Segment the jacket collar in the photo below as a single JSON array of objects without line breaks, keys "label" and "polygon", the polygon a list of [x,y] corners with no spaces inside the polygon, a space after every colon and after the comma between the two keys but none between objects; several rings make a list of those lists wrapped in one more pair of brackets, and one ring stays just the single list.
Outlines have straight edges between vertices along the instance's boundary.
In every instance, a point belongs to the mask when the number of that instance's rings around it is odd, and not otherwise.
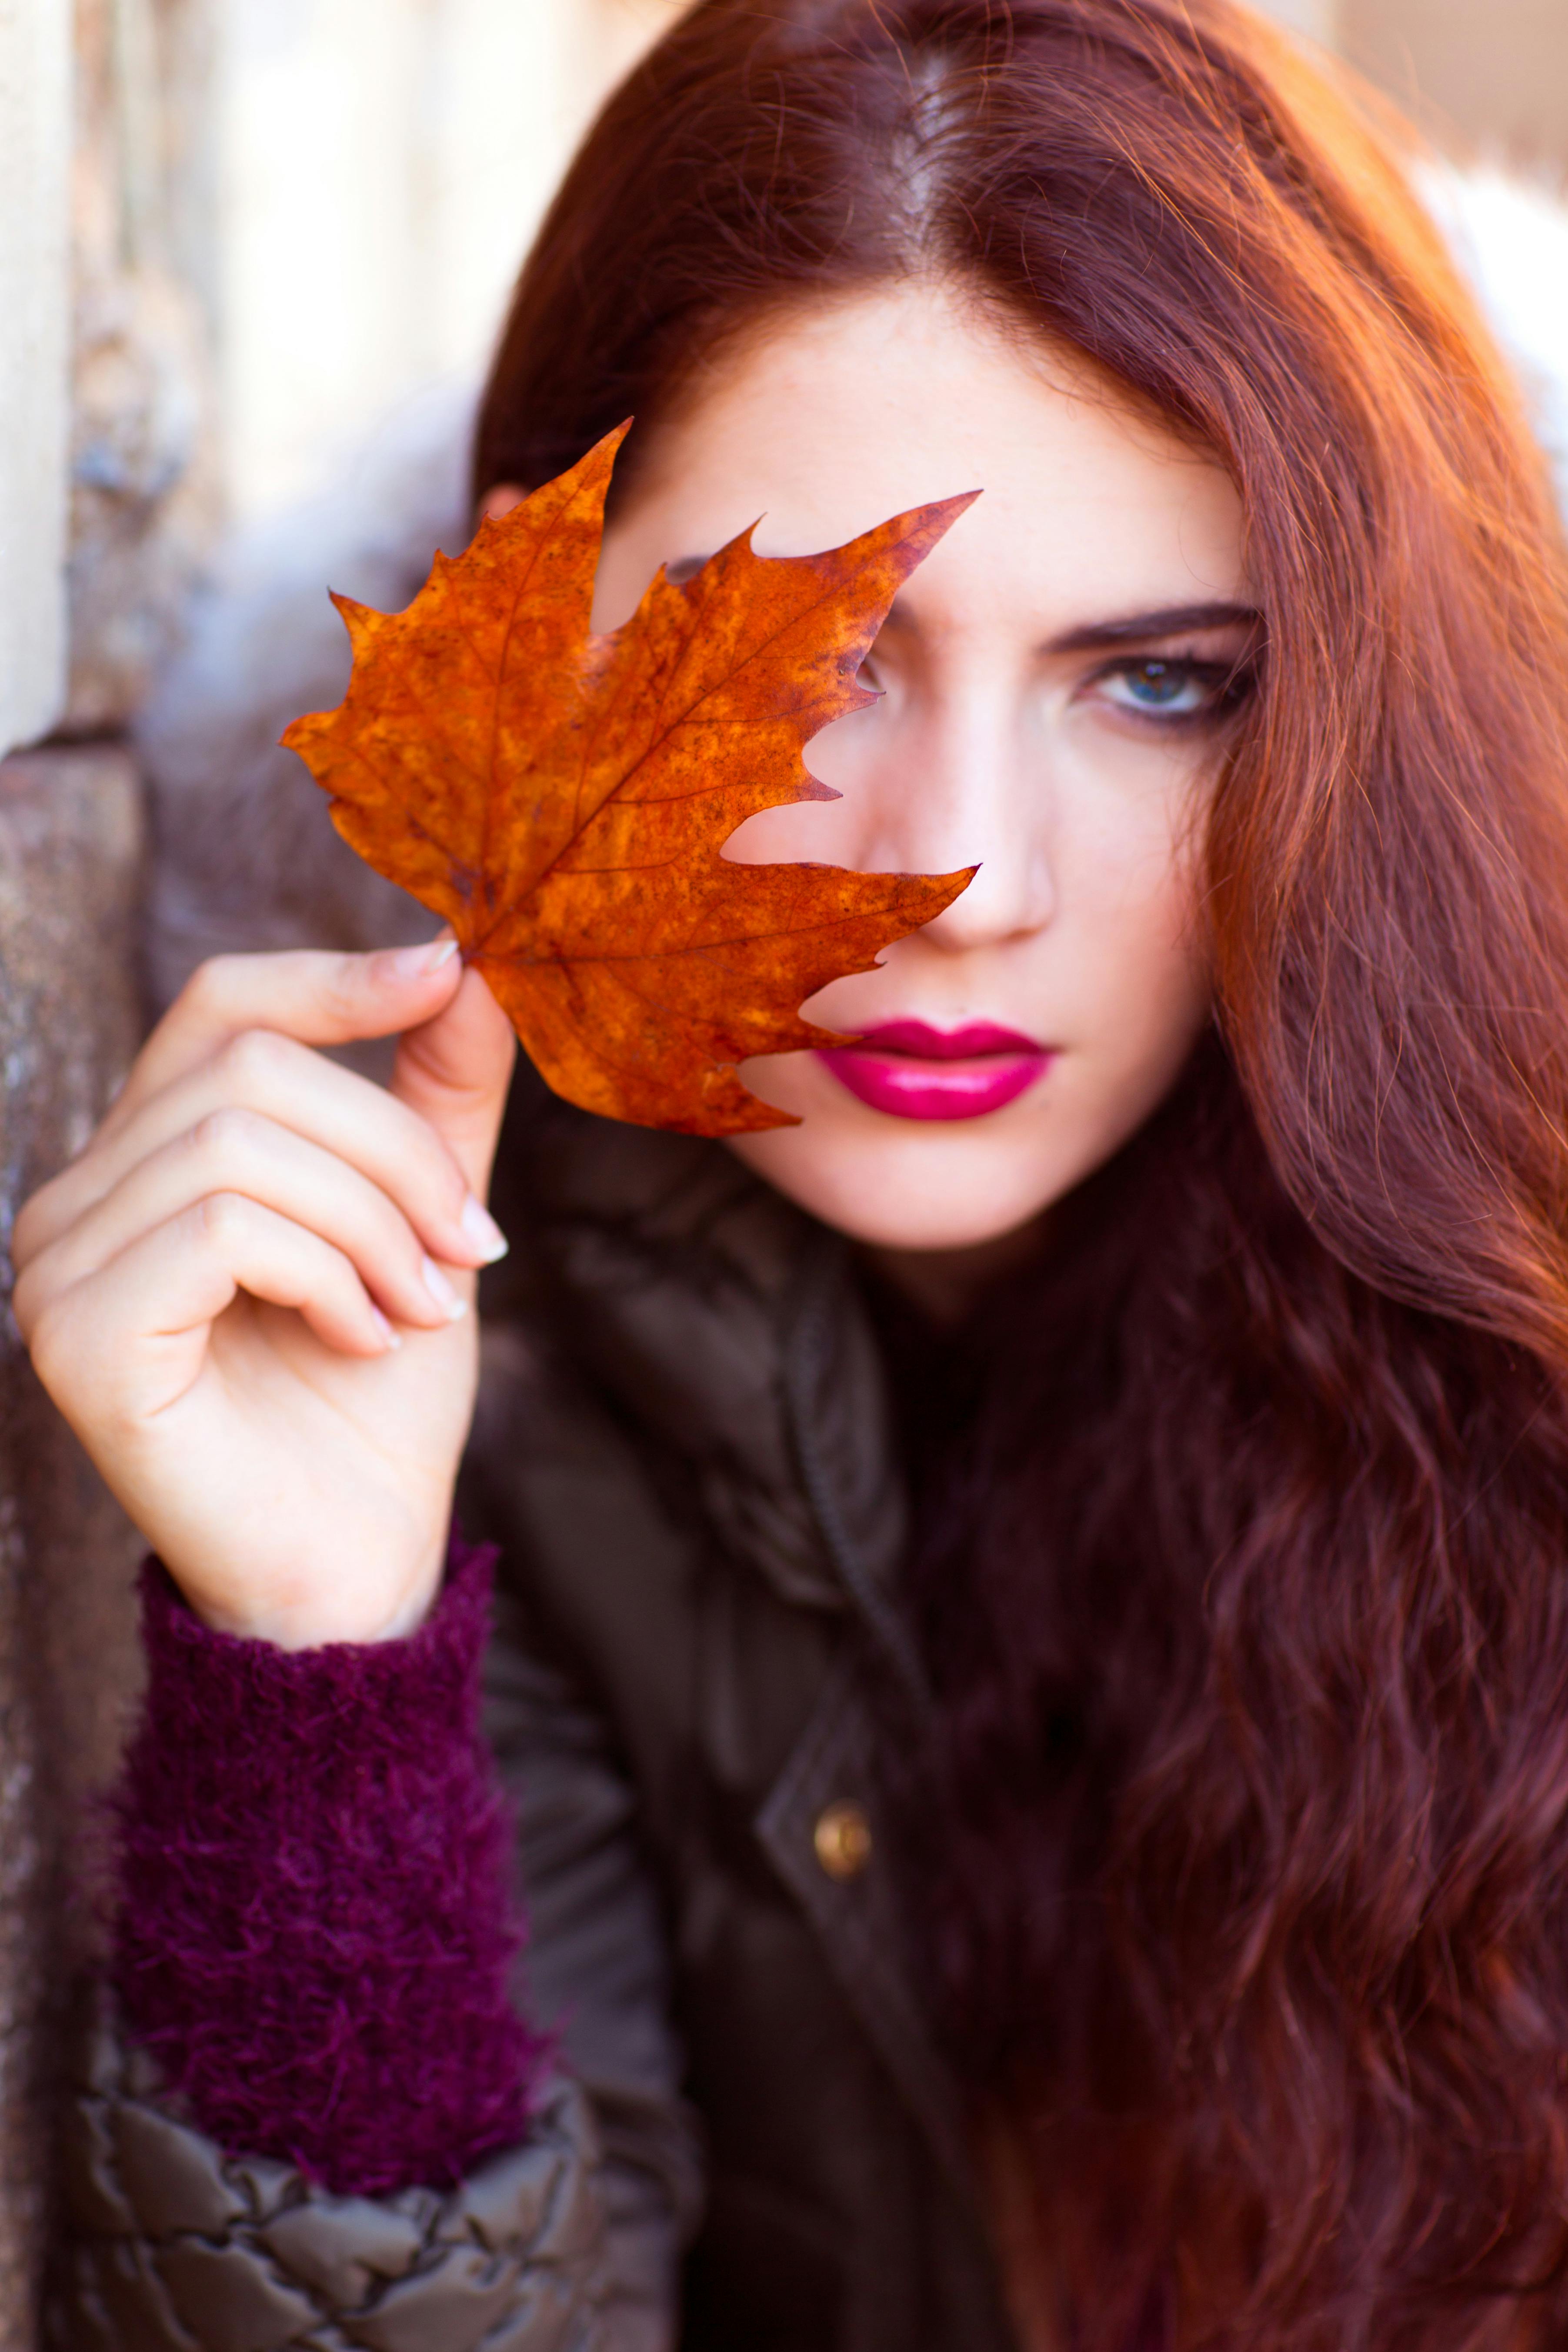
[{"label": "jacket collar", "polygon": [[856,1612],[906,1691],[924,1690],[917,1659],[891,1597],[907,1525],[885,1377],[844,1241],[785,1200],[715,1142],[621,1126],[550,1102],[535,1110],[524,1168],[527,1226],[537,1236],[569,1347],[640,1428],[692,1465],[707,1511],[728,1545],[793,1602]]}]

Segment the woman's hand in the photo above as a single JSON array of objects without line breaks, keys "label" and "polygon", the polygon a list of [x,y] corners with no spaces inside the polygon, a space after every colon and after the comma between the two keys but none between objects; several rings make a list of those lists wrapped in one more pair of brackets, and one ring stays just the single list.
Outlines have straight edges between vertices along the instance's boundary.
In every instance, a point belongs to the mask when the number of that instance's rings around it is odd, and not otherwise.
[{"label": "woman's hand", "polygon": [[[441,1575],[457,1462],[468,1428],[478,1372],[474,1270],[505,1247],[482,1205],[514,1055],[511,1030],[478,974],[465,973],[448,942],[363,957],[304,952],[218,959],[199,970],[147,1044],[112,1110],[81,1156],[27,1202],[15,1228],[16,1314],[40,1377],[110,1486],[206,1622],[289,1646],[395,1637],[420,1622]],[[310,1049],[402,1031],[390,1093]]]}]

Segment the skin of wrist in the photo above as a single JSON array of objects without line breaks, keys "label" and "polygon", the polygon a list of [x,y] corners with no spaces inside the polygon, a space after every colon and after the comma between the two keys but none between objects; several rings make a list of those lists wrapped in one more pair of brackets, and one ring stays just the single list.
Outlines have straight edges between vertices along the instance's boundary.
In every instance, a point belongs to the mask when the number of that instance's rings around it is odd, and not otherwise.
[{"label": "skin of wrist", "polygon": [[372,1645],[407,1638],[422,1626],[433,1607],[442,1580],[446,1549],[444,1541],[438,1553],[414,1576],[399,1580],[395,1591],[358,1594],[334,1588],[330,1577],[303,1577],[297,1592],[271,1596],[264,1607],[254,1602],[240,1610],[202,1591],[181,1576],[177,1566],[165,1562],[195,1615],[210,1629],[243,1640],[262,1642],[289,1652],[340,1644]]}]

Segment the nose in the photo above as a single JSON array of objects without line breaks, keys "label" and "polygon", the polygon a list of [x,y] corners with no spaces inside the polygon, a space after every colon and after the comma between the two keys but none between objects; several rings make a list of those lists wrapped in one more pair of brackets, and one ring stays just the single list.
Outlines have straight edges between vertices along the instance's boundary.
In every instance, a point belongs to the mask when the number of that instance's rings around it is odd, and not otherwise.
[{"label": "nose", "polygon": [[1003,695],[934,699],[908,718],[856,786],[865,834],[854,862],[866,869],[941,873],[971,865],[979,868],[966,889],[920,934],[931,946],[955,955],[1037,933],[1049,923],[1056,910],[1051,835],[1052,802],[1049,781],[1026,755],[1022,719]]}]

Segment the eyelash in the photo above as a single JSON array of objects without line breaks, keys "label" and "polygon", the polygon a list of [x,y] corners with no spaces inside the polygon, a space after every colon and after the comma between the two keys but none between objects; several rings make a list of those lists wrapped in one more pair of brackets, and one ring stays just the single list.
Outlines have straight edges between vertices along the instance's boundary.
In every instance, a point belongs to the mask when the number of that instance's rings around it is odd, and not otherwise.
[{"label": "eyelash", "polygon": [[[1249,698],[1257,685],[1257,665],[1246,657],[1231,663],[1204,661],[1194,657],[1142,656],[1122,657],[1105,665],[1086,683],[1090,691],[1110,680],[1158,670],[1184,683],[1196,683],[1208,688],[1208,698],[1196,710],[1168,711],[1125,703],[1112,704],[1121,715],[1161,730],[1200,728],[1230,717]],[[875,691],[882,690],[876,674],[874,654],[868,654],[860,667],[859,681]]]},{"label": "eyelash", "polygon": [[1092,689],[1118,678],[1130,679],[1153,672],[1180,688],[1194,684],[1208,689],[1205,700],[1196,709],[1179,711],[1116,701],[1110,706],[1138,722],[1165,730],[1202,727],[1229,716],[1247,699],[1256,684],[1255,668],[1246,659],[1237,663],[1216,663],[1193,658],[1146,656],[1139,658],[1121,658],[1103,667],[1089,683]]}]

